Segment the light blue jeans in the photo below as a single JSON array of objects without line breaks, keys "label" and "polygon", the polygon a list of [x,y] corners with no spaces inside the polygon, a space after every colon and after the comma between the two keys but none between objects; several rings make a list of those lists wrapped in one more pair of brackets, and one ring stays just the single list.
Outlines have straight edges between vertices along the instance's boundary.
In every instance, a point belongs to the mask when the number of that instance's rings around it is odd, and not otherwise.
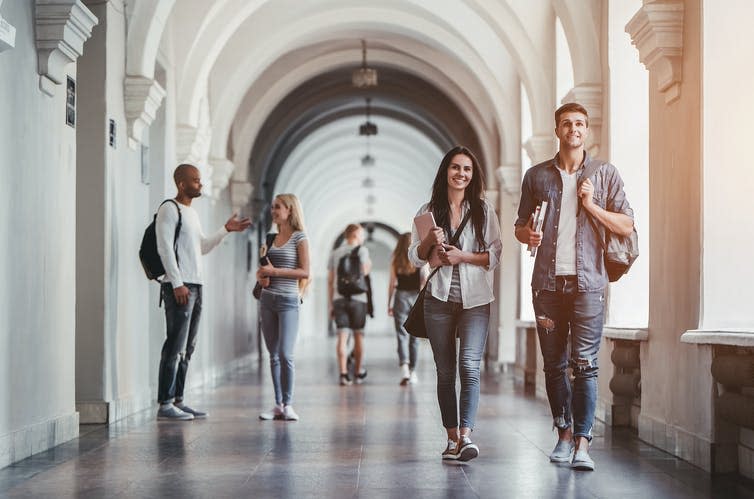
[{"label": "light blue jeans", "polygon": [[[425,322],[428,336],[433,352],[437,373],[437,394],[444,428],[458,428],[460,405],[460,426],[473,429],[479,401],[480,387],[480,365],[488,334],[490,308],[488,304],[464,310],[461,303],[439,301],[427,292],[424,303]],[[458,352],[458,367],[461,385],[460,400],[456,396],[456,335],[460,340],[460,348]]]},{"label": "light blue jeans", "polygon": [[270,365],[276,404],[290,405],[292,401],[295,371],[294,356],[294,350],[298,331],[299,309],[300,300],[298,295],[286,295],[273,293],[263,290],[260,297],[262,331],[266,346],[270,356]]},{"label": "light blue jeans", "polygon": [[397,351],[399,359],[399,365],[408,364],[410,371],[414,369],[416,365],[419,345],[419,338],[409,335],[403,326],[411,307],[414,303],[418,295],[418,291],[404,290],[396,290],[393,305],[393,314],[395,325],[397,340]]}]

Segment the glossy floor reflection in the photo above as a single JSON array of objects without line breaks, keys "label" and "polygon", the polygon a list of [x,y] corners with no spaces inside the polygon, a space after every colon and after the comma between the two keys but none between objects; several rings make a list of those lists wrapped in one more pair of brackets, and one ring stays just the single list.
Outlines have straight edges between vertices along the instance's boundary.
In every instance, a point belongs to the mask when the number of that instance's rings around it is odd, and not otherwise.
[{"label": "glossy floor reflection", "polygon": [[484,497],[546,498],[583,497],[625,498],[754,497],[754,483],[734,476],[713,477],[703,471],[639,441],[631,431],[597,428],[592,454],[598,467],[595,472],[574,472],[565,465],[551,465],[546,458],[555,441],[546,404],[520,392],[509,375],[485,375],[475,437],[482,454],[468,464],[445,464],[439,459],[445,443],[434,391],[434,371],[428,344],[422,346],[418,386],[400,387],[393,340],[390,336],[368,337],[368,378],[362,386],[338,387],[333,338],[299,342],[295,407],[301,418],[299,422],[259,421],[258,413],[274,404],[266,362],[260,367],[256,361],[216,386],[194,390],[187,402],[211,412],[208,420],[183,423],[156,422],[154,409],[109,426],[81,426],[81,438],[0,470],[0,497],[62,498],[66,497],[183,498],[467,498]]}]

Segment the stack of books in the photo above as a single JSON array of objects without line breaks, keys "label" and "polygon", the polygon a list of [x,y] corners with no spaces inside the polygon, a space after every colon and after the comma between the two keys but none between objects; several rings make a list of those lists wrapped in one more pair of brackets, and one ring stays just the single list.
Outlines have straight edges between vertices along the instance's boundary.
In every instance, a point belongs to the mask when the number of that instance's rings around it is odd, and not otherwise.
[{"label": "stack of books", "polygon": [[[547,201],[542,201],[537,207],[533,215],[532,229],[537,232],[541,232],[545,217],[548,204]],[[533,247],[530,245],[526,248],[530,253],[531,257],[536,257],[537,247]]]}]

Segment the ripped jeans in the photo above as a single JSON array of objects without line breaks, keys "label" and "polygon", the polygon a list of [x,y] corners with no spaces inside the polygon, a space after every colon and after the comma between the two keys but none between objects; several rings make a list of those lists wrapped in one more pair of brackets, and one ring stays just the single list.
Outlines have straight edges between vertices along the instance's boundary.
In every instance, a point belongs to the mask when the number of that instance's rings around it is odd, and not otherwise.
[{"label": "ripped jeans", "polygon": [[[572,425],[574,437],[586,437],[591,442],[597,395],[598,355],[604,320],[604,291],[588,292],[578,292],[576,276],[556,276],[556,291],[533,290],[533,302],[537,325],[538,336],[543,358],[547,394],[555,426],[562,430]],[[573,390],[566,370],[570,364],[574,377]]]}]

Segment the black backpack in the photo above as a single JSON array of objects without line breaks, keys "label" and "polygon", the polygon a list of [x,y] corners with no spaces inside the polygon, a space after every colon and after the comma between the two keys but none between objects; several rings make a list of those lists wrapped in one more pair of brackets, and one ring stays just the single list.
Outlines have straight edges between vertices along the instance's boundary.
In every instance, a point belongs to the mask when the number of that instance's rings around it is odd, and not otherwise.
[{"label": "black backpack", "polygon": [[367,292],[367,286],[365,276],[362,270],[362,265],[359,256],[360,245],[340,258],[337,267],[337,289],[339,294],[345,297],[361,294]]},{"label": "black backpack", "polygon": [[[157,213],[154,214],[153,220],[147,227],[144,232],[139,252],[139,257],[147,278],[157,280],[166,273],[157,249],[156,232],[156,219]],[[162,202],[160,207],[168,202],[174,203],[178,211],[178,221],[176,225],[174,237],[173,248],[178,262],[177,243],[182,224],[182,217],[180,208],[177,202],[171,199]]]}]

